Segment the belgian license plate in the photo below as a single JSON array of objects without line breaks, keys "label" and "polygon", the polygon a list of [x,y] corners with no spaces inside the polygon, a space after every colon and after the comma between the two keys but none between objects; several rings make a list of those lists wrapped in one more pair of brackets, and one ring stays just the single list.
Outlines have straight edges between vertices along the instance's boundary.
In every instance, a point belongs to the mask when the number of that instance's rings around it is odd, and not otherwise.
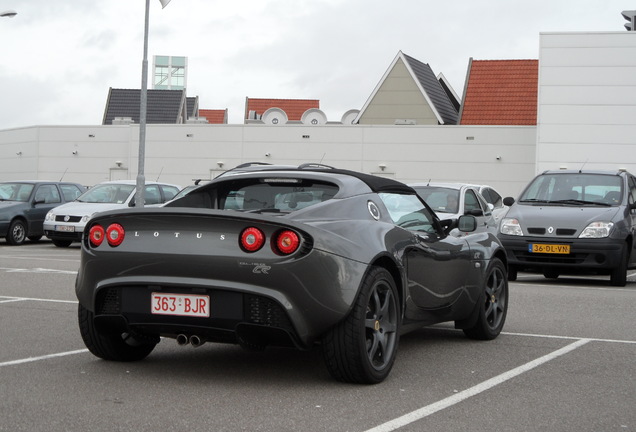
[{"label": "belgian license plate", "polygon": [[210,298],[206,295],[194,295],[184,294],[162,293],[155,292],[151,294],[151,314],[199,317],[210,317]]},{"label": "belgian license plate", "polygon": [[61,232],[75,232],[75,228],[74,226],[62,225],[57,225],[56,227],[56,231]]},{"label": "belgian license plate", "polygon": [[529,252],[534,253],[560,254],[570,254],[570,245],[550,244],[529,244]]}]

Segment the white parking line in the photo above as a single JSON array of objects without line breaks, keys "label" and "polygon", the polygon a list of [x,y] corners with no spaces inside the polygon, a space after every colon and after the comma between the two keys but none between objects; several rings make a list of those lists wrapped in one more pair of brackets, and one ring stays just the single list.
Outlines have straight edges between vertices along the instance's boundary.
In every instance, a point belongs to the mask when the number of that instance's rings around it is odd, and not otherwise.
[{"label": "white parking line", "polygon": [[63,270],[52,269],[40,268],[16,268],[0,267],[0,271],[3,271],[9,273],[35,273],[58,274],[77,274],[77,271]]},{"label": "white parking line", "polygon": [[84,353],[88,352],[88,349],[80,349],[82,350],[77,350],[59,353],[51,354],[47,355],[16,360],[4,362],[0,363],[0,367],[10,366],[14,365],[18,365],[42,360],[46,360],[52,358],[60,357]]},{"label": "white parking line", "polygon": [[610,339],[592,338],[588,338],[565,336],[554,335],[532,334],[522,333],[506,332],[502,332],[502,334],[513,336],[531,337],[547,339],[555,339],[574,340],[578,340],[585,339],[590,341],[610,343],[629,344],[636,344],[636,340],[620,340]]},{"label": "white parking line", "polygon": [[79,301],[65,300],[48,299],[38,298],[12,297],[6,296],[0,296],[0,303],[5,303],[23,301],[30,301],[45,302],[64,303],[77,304]]},{"label": "white parking line", "polygon": [[365,432],[389,432],[424,418],[496,386],[537,367],[547,362],[572,351],[586,344],[592,340],[589,339],[580,339],[575,342],[544,356],[485,381],[477,385],[437,402],[414,411],[390,421],[368,430]]},{"label": "white parking line", "polygon": [[[21,260],[31,260],[29,261],[38,260],[48,261],[63,262],[71,262],[80,263],[80,259],[70,259],[52,258],[44,257],[41,255],[25,255],[21,256],[9,255],[0,255],[0,258],[12,259]],[[55,255],[58,256],[60,255]]]}]

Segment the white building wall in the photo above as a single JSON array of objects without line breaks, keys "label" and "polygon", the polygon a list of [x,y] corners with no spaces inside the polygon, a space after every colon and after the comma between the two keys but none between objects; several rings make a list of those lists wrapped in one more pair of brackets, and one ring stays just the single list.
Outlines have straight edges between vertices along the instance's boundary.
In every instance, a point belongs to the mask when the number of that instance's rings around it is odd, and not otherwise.
[{"label": "white building wall", "polygon": [[600,33],[541,33],[540,40],[537,146],[536,172],[564,167],[571,169],[616,169],[622,167],[636,173],[636,32],[604,32]]},{"label": "white building wall", "polygon": [[[186,186],[197,178],[209,179],[221,172],[244,162],[266,162],[280,164],[295,164],[317,162],[337,167],[392,177],[405,182],[452,181],[491,184],[504,195],[517,195],[534,174],[536,128],[515,126],[410,126],[278,125],[228,125],[187,124],[183,125],[147,125],[144,172],[147,180],[160,180]],[[139,130],[138,125],[38,126],[0,131],[0,165],[7,168],[0,171],[0,181],[30,178],[73,181],[89,185],[112,179],[135,179],[137,175]]]}]

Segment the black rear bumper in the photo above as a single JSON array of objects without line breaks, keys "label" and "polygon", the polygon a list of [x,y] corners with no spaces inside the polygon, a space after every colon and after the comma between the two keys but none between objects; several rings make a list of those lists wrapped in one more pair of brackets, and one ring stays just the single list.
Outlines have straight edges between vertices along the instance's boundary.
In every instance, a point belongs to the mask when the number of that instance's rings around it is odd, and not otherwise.
[{"label": "black rear bumper", "polygon": [[[303,349],[308,348],[301,343],[283,307],[275,301],[264,296],[212,289],[196,289],[197,293],[210,296],[210,317],[189,317],[151,314],[151,293],[159,290],[157,286],[121,286],[101,289],[97,294],[94,320],[96,329],[101,333],[120,333],[129,332],[141,337],[160,336],[174,338],[178,335],[197,336],[203,341],[227,343],[247,343],[254,346],[264,346],[268,345],[287,346]],[[192,290],[170,287],[170,293],[189,294]]]}]

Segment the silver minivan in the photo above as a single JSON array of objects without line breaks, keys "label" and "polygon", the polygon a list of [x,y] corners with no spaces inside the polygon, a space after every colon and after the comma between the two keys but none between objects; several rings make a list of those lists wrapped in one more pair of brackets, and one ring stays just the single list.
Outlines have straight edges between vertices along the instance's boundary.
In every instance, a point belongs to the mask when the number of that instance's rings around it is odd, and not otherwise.
[{"label": "silver minivan", "polygon": [[628,269],[636,268],[636,177],[624,170],[612,171],[584,171],[560,170],[543,172],[530,182],[516,201],[511,197],[504,198],[504,202],[510,209],[499,225],[498,236],[506,249],[509,262],[509,280],[516,280],[518,271],[540,272],[547,278],[557,278],[563,274],[592,274],[609,275],[611,286],[625,286]]}]

